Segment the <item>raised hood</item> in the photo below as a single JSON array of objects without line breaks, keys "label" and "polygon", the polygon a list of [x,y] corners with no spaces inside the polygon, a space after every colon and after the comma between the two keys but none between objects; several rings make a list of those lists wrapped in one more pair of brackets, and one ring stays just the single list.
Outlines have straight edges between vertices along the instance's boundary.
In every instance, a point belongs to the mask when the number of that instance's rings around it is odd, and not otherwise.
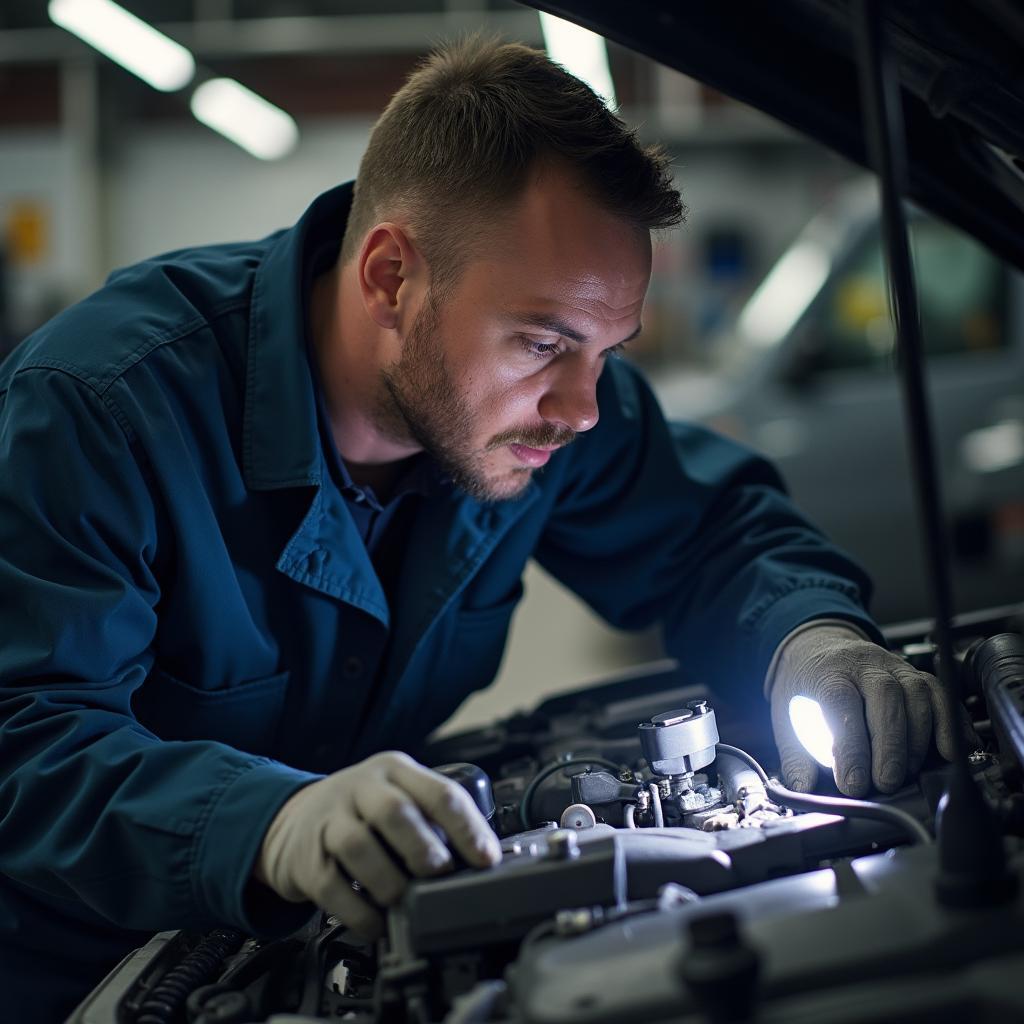
[{"label": "raised hood", "polygon": [[[882,5],[902,84],[909,159],[909,195],[924,207],[966,230],[1012,263],[1024,270],[1024,5],[1017,0],[894,0]],[[530,5],[571,20],[701,81],[788,124],[862,166],[867,166],[857,73],[856,0],[631,0],[568,0],[534,3]]]}]

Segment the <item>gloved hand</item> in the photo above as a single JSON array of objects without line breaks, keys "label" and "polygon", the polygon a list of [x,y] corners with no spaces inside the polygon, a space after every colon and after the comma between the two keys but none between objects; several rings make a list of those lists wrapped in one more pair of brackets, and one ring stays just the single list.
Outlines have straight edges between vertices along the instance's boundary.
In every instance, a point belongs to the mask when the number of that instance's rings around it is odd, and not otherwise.
[{"label": "gloved hand", "polygon": [[384,924],[379,910],[352,887],[356,880],[378,907],[392,906],[400,897],[410,876],[430,876],[450,869],[453,857],[429,823],[440,826],[455,849],[473,866],[488,867],[501,860],[500,842],[468,795],[458,784],[424,767],[401,752],[383,752],[300,789],[282,807],[266,832],[253,874],[283,898],[296,903],[309,900],[368,937],[378,936]]},{"label": "gloved hand", "polygon": [[[936,677],[916,669],[897,656],[863,637],[856,628],[835,624],[808,627],[791,635],[777,653],[768,681],[772,726],[787,787],[809,793],[817,783],[818,764],[796,737],[790,721],[789,704],[794,695],[803,695],[818,702],[833,736],[834,774],[838,790],[850,797],[864,797],[872,783],[883,793],[893,792],[920,770],[934,733],[939,753],[949,761],[953,753],[953,736]],[[970,742],[979,743],[969,726]]]}]

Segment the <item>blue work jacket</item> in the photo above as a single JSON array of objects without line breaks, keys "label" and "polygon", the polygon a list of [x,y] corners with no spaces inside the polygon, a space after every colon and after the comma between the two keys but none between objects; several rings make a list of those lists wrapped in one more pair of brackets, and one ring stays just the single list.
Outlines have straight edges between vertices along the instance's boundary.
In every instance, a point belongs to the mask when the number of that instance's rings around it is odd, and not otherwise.
[{"label": "blue work jacket", "polygon": [[103,289],[59,315],[19,346],[0,368],[0,998],[20,1022],[58,1019],[124,954],[158,929],[229,924],[252,933],[277,934],[297,926],[311,910],[270,897],[254,900],[246,885],[265,830],[282,803],[300,786],[382,748],[413,746],[496,674],[527,558],[536,559],[617,628],[663,625],[667,649],[691,676],[721,692],[758,694],[772,653],[789,630],[814,617],[846,618],[878,637],[863,605],[869,584],[859,569],[792,508],[772,467],[750,451],[699,426],[667,423],[640,373],[612,359],[599,382],[600,423],[550,459],[518,500],[483,504],[447,485],[421,497],[402,542],[401,569],[388,597],[330,473],[306,344],[305,288],[312,250],[341,239],[351,199],[351,184],[319,197],[295,226],[262,240],[175,252],[117,271]]}]

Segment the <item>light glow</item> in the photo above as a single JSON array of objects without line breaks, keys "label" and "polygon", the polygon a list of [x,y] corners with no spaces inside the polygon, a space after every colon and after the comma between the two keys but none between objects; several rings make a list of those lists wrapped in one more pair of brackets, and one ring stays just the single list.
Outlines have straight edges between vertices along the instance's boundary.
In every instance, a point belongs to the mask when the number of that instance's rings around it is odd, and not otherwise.
[{"label": "light glow", "polygon": [[833,745],[833,736],[826,722],[821,708],[818,702],[810,698],[798,695],[791,699],[789,707],[790,720],[796,736],[807,751],[822,767],[834,768]]},{"label": "light glow", "polygon": [[822,247],[809,241],[803,241],[792,246],[775,265],[747,303],[739,319],[739,327],[751,342],[761,347],[770,347],[781,341],[800,318],[827,279],[830,268],[830,257]]},{"label": "light glow", "polygon": [[604,38],[589,30],[548,13],[540,12],[541,27],[546,49],[550,58],[589,86],[613,111],[618,106],[608,60],[607,47]]},{"label": "light glow", "polygon": [[165,92],[173,92],[186,86],[195,75],[195,62],[191,53],[184,47],[110,0],[49,0],[48,13],[54,23],[75,35],[156,89]]},{"label": "light glow", "polygon": [[290,115],[236,81],[225,78],[207,80],[195,89],[190,102],[191,110],[197,119],[259,159],[269,160],[281,158],[294,149],[299,137],[298,126]]},{"label": "light glow", "polygon": [[961,453],[964,463],[975,473],[996,473],[1013,468],[1024,462],[1024,422],[1019,419],[1010,419],[967,433],[961,443]]}]

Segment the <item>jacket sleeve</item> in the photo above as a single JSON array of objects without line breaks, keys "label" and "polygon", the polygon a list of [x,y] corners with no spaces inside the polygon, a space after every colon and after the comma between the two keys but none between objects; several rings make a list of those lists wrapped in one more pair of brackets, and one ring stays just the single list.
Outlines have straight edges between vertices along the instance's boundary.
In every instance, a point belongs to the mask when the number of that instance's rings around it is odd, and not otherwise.
[{"label": "jacket sleeve", "polygon": [[578,447],[536,552],[537,560],[613,625],[626,630],[662,626],[665,646],[694,682],[704,683],[723,696],[755,695],[760,691],[775,648],[800,623],[821,617],[853,621],[878,642],[882,636],[865,609],[872,585],[863,571],[798,512],[786,495],[780,476],[769,462],[744,447],[696,424],[666,422],[648,386],[637,371],[621,361],[612,361],[601,378],[599,426],[566,450]]},{"label": "jacket sleeve", "polygon": [[134,718],[130,701],[150,670],[159,599],[160,513],[126,419],[102,392],[56,366],[21,370],[0,400],[0,702],[0,871],[27,888],[81,901],[118,926],[147,930],[231,924],[253,932],[278,932],[296,927],[310,909],[267,898],[257,908],[244,898],[246,881],[268,821],[290,794],[314,777],[215,742],[164,742]]}]

